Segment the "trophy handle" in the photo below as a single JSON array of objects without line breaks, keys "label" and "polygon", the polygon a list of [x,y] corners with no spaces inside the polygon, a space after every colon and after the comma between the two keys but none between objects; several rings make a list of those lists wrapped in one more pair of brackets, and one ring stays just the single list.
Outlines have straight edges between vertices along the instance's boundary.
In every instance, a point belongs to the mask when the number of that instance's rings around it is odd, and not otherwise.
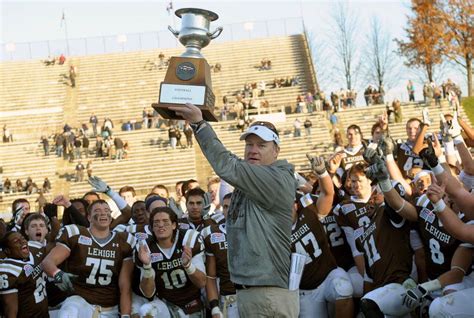
[{"label": "trophy handle", "polygon": [[168,30],[177,38],[179,37],[179,32],[175,30],[170,26],[168,26]]},{"label": "trophy handle", "polygon": [[209,32],[206,34],[211,38],[209,39],[214,39],[218,37],[221,33],[223,31],[223,27],[218,27],[215,31],[211,33]]}]

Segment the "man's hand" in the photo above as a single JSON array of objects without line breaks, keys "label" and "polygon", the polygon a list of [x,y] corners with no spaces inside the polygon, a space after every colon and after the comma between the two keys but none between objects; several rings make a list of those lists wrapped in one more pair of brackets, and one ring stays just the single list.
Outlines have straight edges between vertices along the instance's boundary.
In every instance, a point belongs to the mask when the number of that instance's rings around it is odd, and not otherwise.
[{"label": "man's hand", "polygon": [[58,206],[62,206],[65,208],[67,208],[71,206],[71,203],[68,198],[63,195],[58,195],[53,199],[52,203]]},{"label": "man's hand", "polygon": [[76,275],[62,271],[57,272],[54,277],[54,282],[57,287],[62,291],[74,291],[73,284],[73,280],[77,279],[78,275]]},{"label": "man's hand", "polygon": [[378,182],[382,181],[389,180],[390,176],[386,166],[384,162],[376,152],[374,149],[368,148],[364,153],[364,159],[373,164],[366,170],[367,177],[372,180],[376,179]]},{"label": "man's hand", "polygon": [[344,156],[344,153],[340,152],[339,152],[335,154],[330,158],[328,164],[329,162],[329,173],[330,173],[334,174],[340,166],[341,164],[341,162]]},{"label": "man's hand", "polygon": [[453,119],[452,117],[451,123],[448,129],[448,135],[452,137],[453,139],[461,135],[461,131],[462,129],[459,123],[458,118],[458,114],[456,110],[454,113]]},{"label": "man's hand", "polygon": [[91,176],[88,180],[89,184],[93,187],[95,192],[99,192],[104,193],[108,192],[110,189],[106,182],[105,182],[101,179],[100,178],[95,176]]},{"label": "man's hand", "polygon": [[48,203],[44,206],[44,214],[49,218],[57,218],[57,205]]},{"label": "man's hand", "polygon": [[432,182],[430,186],[428,188],[426,193],[429,200],[433,203],[439,202],[439,201],[443,199],[445,192],[445,185],[443,184],[439,185],[435,182]]},{"label": "man's hand", "polygon": [[197,123],[203,120],[203,118],[202,113],[200,108],[190,103],[186,103],[185,105],[179,106],[172,106],[167,108],[170,110],[175,111],[176,115],[180,116],[191,123]]},{"label": "man's hand", "polygon": [[141,261],[143,265],[147,265],[151,264],[151,254],[148,246],[146,242],[144,241],[140,241],[139,244],[138,257],[140,261]]},{"label": "man's hand", "polygon": [[192,257],[192,252],[191,248],[187,246],[183,246],[183,250],[182,257],[181,256],[183,266],[186,268],[190,266]]},{"label": "man's hand", "polygon": [[306,155],[311,165],[311,167],[312,171],[319,175],[321,175],[327,172],[325,162],[323,157],[312,156],[310,153],[307,153]]}]

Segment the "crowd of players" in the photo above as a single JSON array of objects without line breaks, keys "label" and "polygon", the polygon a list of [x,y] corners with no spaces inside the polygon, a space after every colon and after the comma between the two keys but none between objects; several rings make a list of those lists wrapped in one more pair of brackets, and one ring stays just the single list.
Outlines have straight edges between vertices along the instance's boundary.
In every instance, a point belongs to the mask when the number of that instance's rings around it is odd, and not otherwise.
[{"label": "crowd of players", "polygon": [[[298,185],[292,214],[294,223],[291,239],[293,252],[306,256],[300,286],[300,317],[353,317],[360,314],[370,317],[425,315],[433,317],[447,317],[458,314],[468,316],[474,312],[474,277],[471,273],[474,247],[474,193],[474,161],[468,148],[474,144],[474,130],[455,114],[441,116],[439,133],[427,134],[428,125],[414,117],[406,122],[407,140],[396,142],[391,138],[387,122],[382,119],[373,125],[371,139],[365,140],[359,127],[351,124],[346,131],[348,145],[327,158],[308,154],[313,177],[295,174]],[[19,199],[12,203],[13,219],[8,225],[0,224],[0,294],[3,312],[0,316],[13,317],[238,317],[236,287],[229,277],[225,220],[232,197],[232,186],[213,177],[205,192],[194,179],[177,186],[177,198],[170,197],[165,186],[157,186],[142,200],[137,200],[133,187],[125,186],[117,193],[97,176],[88,179],[94,190],[72,201],[60,194],[40,213],[31,212],[28,200]],[[58,205],[65,210],[58,220]]]}]

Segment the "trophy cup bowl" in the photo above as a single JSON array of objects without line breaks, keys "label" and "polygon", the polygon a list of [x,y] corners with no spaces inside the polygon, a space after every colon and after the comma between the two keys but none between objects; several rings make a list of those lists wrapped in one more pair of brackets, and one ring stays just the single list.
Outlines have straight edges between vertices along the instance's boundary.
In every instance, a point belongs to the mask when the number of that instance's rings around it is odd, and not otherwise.
[{"label": "trophy cup bowl", "polygon": [[213,121],[218,121],[213,112],[215,100],[215,96],[212,91],[210,66],[201,54],[201,49],[207,46],[210,42],[221,34],[223,28],[219,27],[212,32],[209,31],[211,22],[218,19],[218,14],[207,10],[194,8],[182,8],[175,12],[176,16],[180,17],[182,21],[179,32],[175,30],[170,26],[168,28],[173,34],[186,48],[185,52],[178,57],[171,57],[165,79],[160,86],[159,102],[152,104],[152,107],[161,115],[165,118],[172,119],[183,119],[174,112],[168,109],[171,106],[182,106],[187,103],[191,103],[201,108],[204,120]]},{"label": "trophy cup bowl", "polygon": [[186,51],[180,57],[190,57],[203,58],[200,52],[200,50],[208,45],[212,39],[214,39],[218,37],[222,31],[222,27],[217,28],[214,32],[210,33],[210,22],[218,19],[218,15],[214,12],[202,9],[190,8],[184,8],[176,11],[175,14],[182,19],[182,22],[180,32],[176,31],[169,26],[169,30],[177,37],[181,44],[182,44],[186,47]]}]

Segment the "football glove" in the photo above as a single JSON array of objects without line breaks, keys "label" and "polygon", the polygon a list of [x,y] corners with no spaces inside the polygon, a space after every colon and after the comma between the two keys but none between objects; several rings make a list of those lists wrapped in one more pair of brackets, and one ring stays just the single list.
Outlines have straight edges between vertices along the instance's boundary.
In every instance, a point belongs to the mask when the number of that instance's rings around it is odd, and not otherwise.
[{"label": "football glove", "polygon": [[323,173],[327,172],[326,165],[324,159],[321,157],[313,156],[308,153],[306,155],[310,163],[312,171],[320,175],[325,174]]},{"label": "football glove", "polygon": [[60,271],[54,275],[54,282],[57,287],[62,291],[66,292],[67,291],[72,291],[74,290],[73,286],[73,282],[76,278],[77,280],[78,275],[76,275],[62,271]]}]

